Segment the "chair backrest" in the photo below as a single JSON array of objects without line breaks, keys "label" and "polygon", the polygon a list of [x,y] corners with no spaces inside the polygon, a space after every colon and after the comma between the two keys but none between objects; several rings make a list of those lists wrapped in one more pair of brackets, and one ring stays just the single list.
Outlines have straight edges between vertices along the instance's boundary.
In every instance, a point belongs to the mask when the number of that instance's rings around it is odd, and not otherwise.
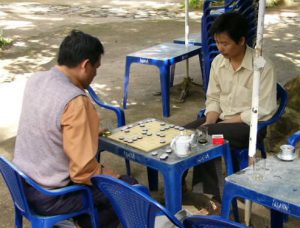
[{"label": "chair backrest", "polygon": [[288,100],[288,95],[286,90],[278,83],[277,84],[277,100],[279,101],[279,105],[277,110],[275,114],[272,117],[272,118],[266,121],[262,121],[258,123],[258,130],[260,130],[278,121],[280,117],[284,114],[285,110]]},{"label": "chair backrest", "polygon": [[9,190],[11,194],[15,207],[17,207],[22,214],[26,214],[30,213],[29,206],[25,196],[25,194],[22,181],[23,182],[22,178],[24,178],[25,174],[23,173],[18,169],[10,162],[2,156],[0,156],[0,171]]},{"label": "chair backrest", "polygon": [[297,143],[300,139],[300,130],[296,132],[288,138],[288,143],[293,146],[295,147]]},{"label": "chair backrest", "polygon": [[183,224],[165,208],[144,192],[139,190],[139,189],[120,180],[109,176],[103,175],[99,175],[92,178],[93,184],[103,192],[112,204],[124,228],[137,228],[142,227],[153,228],[155,223],[155,217],[158,215],[164,215],[169,218],[172,223],[179,227],[183,227]]},{"label": "chair backrest", "polygon": [[220,228],[249,228],[249,227],[242,224],[237,223],[223,218],[219,216],[206,216],[197,215],[189,217],[188,218],[184,220],[184,224],[185,228],[205,228],[209,227]]},{"label": "chair backrest", "polygon": [[116,127],[120,127],[125,125],[125,115],[123,109],[120,108],[106,103],[100,99],[90,85],[87,89],[91,97],[97,105],[106,109],[108,109],[114,111],[117,117],[118,126]]}]

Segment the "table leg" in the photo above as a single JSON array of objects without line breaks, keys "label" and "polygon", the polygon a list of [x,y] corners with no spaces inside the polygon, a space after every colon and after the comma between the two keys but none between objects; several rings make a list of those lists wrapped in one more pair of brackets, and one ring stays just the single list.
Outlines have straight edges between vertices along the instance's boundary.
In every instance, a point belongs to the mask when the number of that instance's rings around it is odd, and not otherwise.
[{"label": "table leg", "polygon": [[129,57],[126,57],[125,71],[124,86],[123,104],[123,108],[126,109],[127,105],[128,89],[129,83],[130,71],[130,67],[132,62],[127,58]]},{"label": "table leg", "polygon": [[227,143],[224,145],[225,147],[223,154],[224,159],[226,164],[226,167],[227,175],[229,175],[233,174],[233,167],[231,153],[229,143]]},{"label": "table leg", "polygon": [[177,212],[182,209],[182,178],[184,171],[185,170],[182,170],[178,167],[171,167],[166,170],[162,171],[162,173],[164,177],[164,192],[166,204],[166,208],[173,214]]},{"label": "table leg", "polygon": [[283,221],[285,216],[286,215],[282,213],[272,209],[270,210],[271,216],[271,228],[283,228]]},{"label": "table leg", "polygon": [[150,191],[157,191],[158,189],[158,171],[149,167],[147,167],[148,183]]},{"label": "table leg", "polygon": [[165,117],[169,117],[170,115],[170,96],[169,92],[170,88],[170,67],[167,63],[167,65],[160,66],[160,79],[162,96],[162,100],[163,116]]}]

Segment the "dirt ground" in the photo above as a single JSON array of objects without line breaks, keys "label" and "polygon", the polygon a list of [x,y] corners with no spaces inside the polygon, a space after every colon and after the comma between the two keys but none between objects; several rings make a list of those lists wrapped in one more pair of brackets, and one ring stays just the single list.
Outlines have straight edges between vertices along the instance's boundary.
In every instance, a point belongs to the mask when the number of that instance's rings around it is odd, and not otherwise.
[{"label": "dirt ground", "polygon": [[[31,72],[48,69],[55,64],[55,57],[59,43],[71,29],[79,29],[99,37],[105,46],[105,55],[102,61],[102,65],[98,72],[98,77],[94,80],[93,85],[99,95],[107,102],[117,105],[121,105],[123,93],[123,83],[125,60],[127,54],[159,43],[170,42],[174,39],[184,35],[184,12],[181,6],[181,0],[161,1],[157,0],[147,1],[80,0],[76,1],[38,0],[27,1],[0,0],[0,30],[4,36],[14,40],[14,46],[0,52],[0,153],[8,158],[12,157],[24,85]],[[300,3],[293,6],[268,10],[265,19],[264,46],[263,53],[273,61],[279,82],[284,84],[292,78],[300,76],[300,15]],[[158,71],[155,67],[143,65],[133,65],[131,69],[131,78],[129,92],[128,108],[126,112],[126,119],[127,123],[150,117],[162,119],[161,98],[151,94],[159,90],[159,78]],[[195,118],[204,101],[199,61],[196,56],[190,60],[190,75],[198,85],[192,85],[191,94],[184,103],[177,102],[180,94],[180,83],[185,76],[185,63],[176,64],[175,85],[171,90],[171,116],[166,121],[181,125],[187,123]],[[0,181],[0,228],[13,227],[13,210],[9,195],[1,179]],[[268,227],[269,218],[268,210],[256,205],[253,211],[253,227]],[[103,162],[117,169],[120,173],[124,173],[123,160],[108,153],[103,153],[102,158]],[[190,28],[192,34],[200,31],[200,24],[201,12],[193,11],[190,15]],[[133,163],[133,174],[142,184],[147,184],[145,168]],[[101,110],[103,125],[107,127],[114,126],[116,122],[115,117],[109,112]],[[186,199],[185,203],[195,202],[201,204],[201,196],[196,199],[192,193]],[[300,227],[300,222],[292,218],[285,227]],[[161,197],[162,189],[156,196]]]}]

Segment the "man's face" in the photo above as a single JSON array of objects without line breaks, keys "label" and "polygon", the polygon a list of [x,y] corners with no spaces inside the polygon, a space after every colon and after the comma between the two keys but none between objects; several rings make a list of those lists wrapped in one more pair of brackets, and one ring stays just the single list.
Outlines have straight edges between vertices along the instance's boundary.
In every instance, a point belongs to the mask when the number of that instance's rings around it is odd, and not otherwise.
[{"label": "man's face", "polygon": [[85,69],[84,73],[81,78],[81,82],[84,87],[85,88],[86,88],[90,85],[97,73],[97,68],[99,68],[101,64],[101,56],[100,56],[98,61],[94,64],[93,64],[89,61],[88,60],[85,66]]},{"label": "man's face", "polygon": [[214,37],[218,49],[225,58],[230,59],[235,57],[238,56],[244,52],[245,48],[245,39],[244,37],[237,43],[229,37],[228,33],[226,32],[223,33],[215,34]]}]

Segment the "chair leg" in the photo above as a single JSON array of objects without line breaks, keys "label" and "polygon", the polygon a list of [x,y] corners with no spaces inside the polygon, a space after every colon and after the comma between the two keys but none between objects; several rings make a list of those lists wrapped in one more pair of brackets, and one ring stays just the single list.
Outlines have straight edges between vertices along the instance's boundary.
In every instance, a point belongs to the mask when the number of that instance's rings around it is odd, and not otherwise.
[{"label": "chair leg", "polygon": [[20,212],[16,207],[15,209],[15,224],[16,228],[22,228],[22,220],[23,218]]}]

